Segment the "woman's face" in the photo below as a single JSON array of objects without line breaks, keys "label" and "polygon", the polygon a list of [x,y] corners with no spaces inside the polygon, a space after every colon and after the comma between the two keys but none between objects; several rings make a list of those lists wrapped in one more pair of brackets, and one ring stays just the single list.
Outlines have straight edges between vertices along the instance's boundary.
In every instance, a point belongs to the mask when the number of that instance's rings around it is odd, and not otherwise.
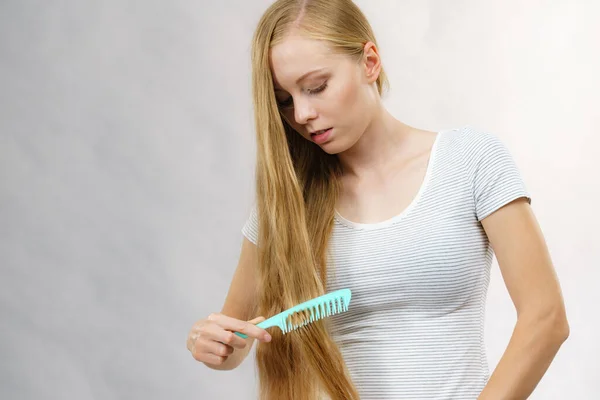
[{"label": "woman's face", "polygon": [[[346,150],[356,143],[370,123],[378,94],[374,83],[378,74],[373,75],[369,62],[357,62],[346,55],[335,53],[325,42],[309,39],[293,34],[271,49],[270,58],[271,68],[274,80],[276,98],[283,115],[294,129],[306,139],[316,143],[329,154],[336,154]],[[320,135],[315,132],[329,130]]]}]

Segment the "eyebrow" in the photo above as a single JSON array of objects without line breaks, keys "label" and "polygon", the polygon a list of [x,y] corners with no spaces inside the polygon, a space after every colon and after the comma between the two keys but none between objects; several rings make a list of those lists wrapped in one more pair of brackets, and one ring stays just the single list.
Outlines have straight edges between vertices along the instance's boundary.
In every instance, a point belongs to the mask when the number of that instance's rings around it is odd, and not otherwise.
[{"label": "eyebrow", "polygon": [[[308,72],[304,74],[296,80],[296,84],[298,84],[309,76],[317,73],[322,72],[326,69],[324,67],[322,68],[318,68],[314,70]],[[283,91],[284,89],[278,86],[279,85],[274,85],[275,89],[276,90]]]}]

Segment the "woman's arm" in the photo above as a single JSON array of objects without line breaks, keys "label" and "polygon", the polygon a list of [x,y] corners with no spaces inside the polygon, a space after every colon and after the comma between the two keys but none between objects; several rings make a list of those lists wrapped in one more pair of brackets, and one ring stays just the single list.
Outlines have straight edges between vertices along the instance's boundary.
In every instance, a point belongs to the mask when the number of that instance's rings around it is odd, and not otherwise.
[{"label": "woman's arm", "polygon": [[525,199],[521,198],[510,203],[484,219],[482,223],[498,261],[502,275],[517,312],[517,322],[506,350],[484,389],[479,396],[478,400],[526,399],[532,392],[548,368],[563,342],[568,338],[569,330],[561,291],[543,235],[531,208]]},{"label": "woman's arm", "polygon": [[[257,246],[244,237],[238,264],[222,309],[221,314],[241,320],[245,321],[257,317],[253,314],[256,310],[256,294],[257,282],[256,277],[258,261]],[[221,370],[230,370],[235,368],[241,364],[248,354],[252,347],[255,339],[248,337],[246,340],[247,344],[244,349],[235,349],[225,362],[217,367],[208,365],[211,368]],[[261,320],[256,319],[250,322],[257,323]]]}]

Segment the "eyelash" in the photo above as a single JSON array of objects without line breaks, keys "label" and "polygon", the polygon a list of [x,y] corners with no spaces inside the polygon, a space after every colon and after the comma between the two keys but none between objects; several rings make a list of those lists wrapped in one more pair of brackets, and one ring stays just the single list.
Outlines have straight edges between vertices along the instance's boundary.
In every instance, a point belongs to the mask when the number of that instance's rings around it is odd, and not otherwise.
[{"label": "eyelash", "polygon": [[[309,89],[307,90],[309,94],[317,94],[322,92],[326,89],[328,85],[328,84],[326,80],[322,85],[315,89]],[[282,107],[287,107],[291,106],[292,97],[290,96],[288,99],[283,102],[281,102],[278,104]]]},{"label": "eyelash", "polygon": [[326,89],[328,83],[326,80],[321,86],[315,89],[310,89],[307,91],[311,94],[314,94],[319,93]]}]

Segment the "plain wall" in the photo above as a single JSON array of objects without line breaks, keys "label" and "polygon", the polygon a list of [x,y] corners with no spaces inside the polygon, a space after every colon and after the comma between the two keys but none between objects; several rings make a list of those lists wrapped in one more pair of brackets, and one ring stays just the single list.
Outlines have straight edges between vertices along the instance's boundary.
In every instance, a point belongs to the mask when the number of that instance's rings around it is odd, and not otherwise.
[{"label": "plain wall", "polygon": [[[242,239],[241,230],[253,201],[255,147],[250,92],[250,39],[257,22],[270,0],[187,1],[55,1],[1,0],[0,15],[0,399],[254,399],[255,373],[252,357],[233,372],[216,372],[195,361],[186,349],[185,338],[194,321],[220,309],[237,262]],[[513,153],[533,199],[533,208],[544,231],[564,293],[572,333],[531,399],[594,399],[600,397],[598,326],[600,302],[599,196],[600,56],[600,3],[593,1],[369,1],[357,1],[375,29],[392,87],[385,104],[398,119],[423,129],[440,130],[469,124],[498,135]],[[509,341],[516,315],[495,262],[487,305],[486,342],[492,370]]]}]

